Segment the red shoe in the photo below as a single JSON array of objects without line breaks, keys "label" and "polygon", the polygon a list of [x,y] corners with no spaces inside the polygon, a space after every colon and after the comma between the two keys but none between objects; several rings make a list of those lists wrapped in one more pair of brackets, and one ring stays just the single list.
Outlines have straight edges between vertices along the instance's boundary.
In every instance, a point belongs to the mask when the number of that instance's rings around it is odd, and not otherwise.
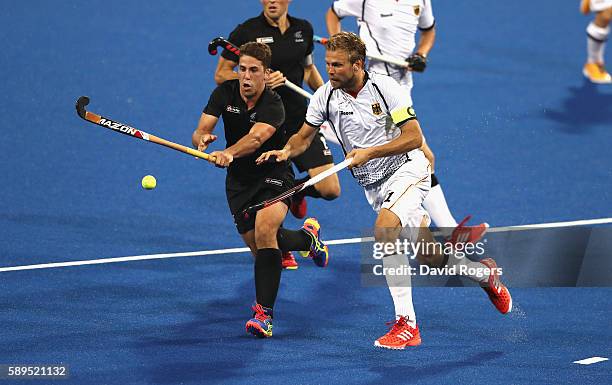
[{"label": "red shoe", "polygon": [[294,196],[291,202],[290,209],[292,215],[298,219],[301,219],[305,217],[307,213],[307,203],[304,195],[299,194],[299,195]]},{"label": "red shoe", "polygon": [[453,231],[449,240],[447,240],[453,244],[462,243],[475,243],[482,238],[490,226],[486,222],[475,226],[465,226],[465,223],[471,219],[471,215],[468,215],[461,221]]},{"label": "red shoe", "polygon": [[298,264],[295,259],[291,251],[289,251],[282,254],[282,268],[288,270],[294,270],[299,268]]},{"label": "red shoe", "polygon": [[[421,344],[420,332],[417,324],[413,329],[408,323],[408,317],[403,316],[394,322],[388,333],[378,339],[374,343],[375,346],[390,349],[402,350],[407,346],[417,346]],[[389,322],[388,326],[393,322]]]},{"label": "red shoe", "polygon": [[479,262],[492,270],[487,283],[486,286],[482,286],[491,301],[500,313],[505,314],[509,313],[512,309],[512,298],[509,291],[499,278],[496,262],[491,258],[485,258]]}]

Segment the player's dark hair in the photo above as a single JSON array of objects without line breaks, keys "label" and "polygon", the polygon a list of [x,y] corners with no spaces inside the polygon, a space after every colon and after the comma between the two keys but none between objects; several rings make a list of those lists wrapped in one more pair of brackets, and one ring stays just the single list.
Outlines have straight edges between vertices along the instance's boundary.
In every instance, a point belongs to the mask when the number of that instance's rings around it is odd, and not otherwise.
[{"label": "player's dark hair", "polygon": [[342,31],[330,37],[326,45],[326,48],[331,51],[342,50],[348,52],[350,64],[354,64],[358,59],[365,63],[366,49],[365,43],[355,34],[351,32]]},{"label": "player's dark hair", "polygon": [[240,46],[240,57],[245,56],[250,56],[262,62],[264,69],[268,69],[271,64],[271,58],[272,54],[270,49],[268,45],[263,43],[253,42],[248,42]]}]

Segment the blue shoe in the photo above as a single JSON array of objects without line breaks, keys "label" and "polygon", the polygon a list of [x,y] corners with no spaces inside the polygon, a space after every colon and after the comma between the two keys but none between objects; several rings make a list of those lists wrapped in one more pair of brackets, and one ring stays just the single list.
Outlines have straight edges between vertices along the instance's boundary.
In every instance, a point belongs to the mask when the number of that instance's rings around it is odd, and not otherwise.
[{"label": "blue shoe", "polygon": [[271,308],[264,307],[256,303],[252,308],[253,312],[254,310],[253,318],[249,320],[246,324],[246,332],[254,335],[260,338],[267,338],[272,336],[272,315],[273,313]]},{"label": "blue shoe", "polygon": [[301,252],[301,255],[308,258],[312,258],[315,264],[320,267],[326,267],[329,261],[329,257],[328,246],[323,243],[320,238],[320,225],[318,221],[314,218],[309,218],[305,220],[303,225],[302,230],[306,232],[311,238],[311,246],[309,251],[307,254]]}]

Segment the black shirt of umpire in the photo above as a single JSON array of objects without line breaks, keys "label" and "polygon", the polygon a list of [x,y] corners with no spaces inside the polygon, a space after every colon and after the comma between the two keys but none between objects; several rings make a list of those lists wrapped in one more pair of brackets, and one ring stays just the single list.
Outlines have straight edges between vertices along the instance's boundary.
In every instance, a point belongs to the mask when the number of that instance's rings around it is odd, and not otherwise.
[{"label": "black shirt of umpire", "polygon": [[259,166],[254,162],[263,152],[283,148],[286,143],[285,133],[281,127],[284,121],[284,110],[282,102],[278,94],[270,89],[266,88],[253,108],[248,110],[247,106],[240,94],[239,80],[235,79],[224,82],[213,91],[203,112],[217,117],[222,116],[226,142],[226,148],[230,147],[243,137],[249,133],[254,124],[259,122],[268,124],[276,128],[276,132],[253,153],[247,156],[235,158],[228,168],[228,176],[244,181],[260,179],[267,176],[282,175],[287,172],[288,162],[265,163]]},{"label": "black shirt of umpire", "polygon": [[[304,68],[305,60],[314,51],[312,25],[305,20],[288,16],[290,27],[282,35],[278,27],[270,26],[262,12],[258,17],[252,18],[237,26],[229,36],[229,40],[238,47],[247,42],[255,41],[268,44],[272,52],[271,69],[281,71],[288,80],[297,85],[302,85],[304,76]],[[285,109],[286,119],[285,128],[289,137],[300,129],[307,110],[307,102],[304,97],[286,87],[281,86],[274,89],[281,97]],[[237,61],[236,55],[224,49],[222,55],[226,60]]]}]

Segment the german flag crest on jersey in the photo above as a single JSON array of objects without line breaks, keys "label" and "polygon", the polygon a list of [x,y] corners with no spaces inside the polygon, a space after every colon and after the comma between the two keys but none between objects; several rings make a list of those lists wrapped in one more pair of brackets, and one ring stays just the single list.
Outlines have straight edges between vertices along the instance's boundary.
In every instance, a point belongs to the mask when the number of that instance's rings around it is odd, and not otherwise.
[{"label": "german flag crest on jersey", "polygon": [[372,111],[374,115],[378,115],[382,114],[382,109],[379,103],[376,103],[372,104]]},{"label": "german flag crest on jersey", "polygon": [[419,5],[415,5],[414,7],[413,5],[414,14],[417,16],[421,15],[420,14],[420,7]]}]

